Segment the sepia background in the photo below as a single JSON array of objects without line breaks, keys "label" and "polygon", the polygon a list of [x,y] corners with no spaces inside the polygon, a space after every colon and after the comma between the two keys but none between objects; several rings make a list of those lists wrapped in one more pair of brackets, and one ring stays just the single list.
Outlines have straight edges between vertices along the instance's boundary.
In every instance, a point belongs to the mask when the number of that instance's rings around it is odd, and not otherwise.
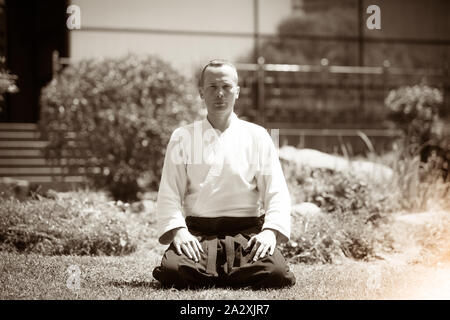
[{"label": "sepia background", "polygon": [[[251,298],[312,299],[449,298],[450,290],[450,214],[450,2],[443,0],[186,0],[46,0],[0,0],[0,252],[2,256],[1,299],[51,299],[182,298],[193,298],[193,293],[162,290],[149,274],[165,249],[156,240],[156,197],[167,141],[175,128],[205,116],[205,108],[198,96],[197,80],[200,69],[209,61],[218,57],[233,62],[238,70],[240,94],[234,110],[241,119],[254,122],[277,134],[273,135],[292,198],[292,240],[280,246],[295,272],[299,284],[284,292],[251,293]],[[248,298],[246,290],[212,290],[202,292],[201,299]],[[97,280],[74,287],[67,284],[68,278],[78,275]],[[379,10],[379,29],[370,28],[374,13],[366,10],[375,4]]]}]

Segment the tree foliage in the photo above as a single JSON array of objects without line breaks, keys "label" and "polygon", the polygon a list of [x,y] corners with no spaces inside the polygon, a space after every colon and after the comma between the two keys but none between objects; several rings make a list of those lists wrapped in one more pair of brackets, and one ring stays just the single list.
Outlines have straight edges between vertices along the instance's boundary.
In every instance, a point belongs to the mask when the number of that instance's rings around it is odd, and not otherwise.
[{"label": "tree foliage", "polygon": [[41,100],[41,127],[50,142],[47,154],[48,158],[66,158],[69,167],[78,168],[80,163],[79,158],[85,161],[85,173],[94,186],[108,189],[116,199],[127,200],[133,199],[140,188],[145,186],[156,187],[159,181],[166,145],[172,132],[177,126],[187,123],[196,118],[199,108],[198,97],[190,83],[168,64],[160,59],[153,56],[139,57],[134,54],[119,58],[97,59],[87,59],[69,66],[43,89]]}]

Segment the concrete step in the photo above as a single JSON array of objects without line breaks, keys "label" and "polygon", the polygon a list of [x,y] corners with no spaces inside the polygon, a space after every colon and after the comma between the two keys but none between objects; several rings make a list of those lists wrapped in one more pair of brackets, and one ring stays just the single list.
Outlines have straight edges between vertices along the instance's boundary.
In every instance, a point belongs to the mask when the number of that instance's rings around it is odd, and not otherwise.
[{"label": "concrete step", "polygon": [[0,131],[0,140],[35,140],[40,139],[41,135],[38,131]]},{"label": "concrete step", "polygon": [[0,149],[0,158],[12,158],[35,157],[33,158],[39,157],[39,158],[44,156],[43,150],[39,149]]},{"label": "concrete step", "polygon": [[32,166],[55,166],[76,165],[74,164],[81,166],[85,164],[85,160],[83,159],[64,158],[60,159],[48,160],[44,157],[40,158],[17,158],[19,157],[11,158],[0,158],[0,167],[9,167]]},{"label": "concrete step", "polygon": [[50,165],[49,161],[48,161],[44,158],[28,158],[23,159],[13,158],[0,158],[0,167],[7,167],[28,166],[46,166]]},{"label": "concrete step", "polygon": [[41,149],[45,148],[48,144],[48,142],[46,141],[41,141],[37,140],[35,141],[0,141],[0,148],[6,149],[11,148],[19,148],[26,149],[24,148],[35,149]]},{"label": "concrete step", "polygon": [[[36,175],[34,176],[41,175],[62,175],[70,173],[68,167],[0,167],[0,176],[24,176],[26,175],[31,176]],[[85,168],[78,168],[77,174],[81,175],[86,172]]]},{"label": "concrete step", "polygon": [[[0,123],[0,177],[9,177],[29,181],[30,183],[37,184],[44,189],[51,188],[55,188],[59,190],[69,189],[75,185],[84,185],[87,181],[85,175],[86,169],[82,167],[85,162],[85,159],[73,158],[69,150],[63,150],[63,158],[58,161],[54,160],[50,161],[45,158],[45,148],[49,143],[43,139],[37,124],[31,123]],[[69,140],[73,140],[75,136],[73,132],[65,132],[64,137]],[[68,167],[69,162],[81,166],[77,169]]]},{"label": "concrete step", "polygon": [[87,181],[87,179],[83,176],[75,176],[77,175],[71,176],[34,176],[30,175],[28,176],[24,175],[26,176],[7,176],[9,177],[27,181],[31,183],[38,183],[36,184],[45,183],[65,182],[74,183],[82,183]]},{"label": "concrete step", "polygon": [[[45,158],[45,150],[37,148],[37,149],[16,148],[16,149],[12,148],[8,149],[4,148],[0,148],[0,159],[3,158],[3,159],[12,158],[16,159],[21,158]],[[73,153],[76,151],[81,152],[83,149],[78,149],[76,150],[62,150],[61,158],[72,158],[77,157],[81,158],[84,156],[80,156],[80,153]]]},{"label": "concrete step", "polygon": [[38,131],[38,125],[35,123],[10,123],[0,122],[0,131]]}]

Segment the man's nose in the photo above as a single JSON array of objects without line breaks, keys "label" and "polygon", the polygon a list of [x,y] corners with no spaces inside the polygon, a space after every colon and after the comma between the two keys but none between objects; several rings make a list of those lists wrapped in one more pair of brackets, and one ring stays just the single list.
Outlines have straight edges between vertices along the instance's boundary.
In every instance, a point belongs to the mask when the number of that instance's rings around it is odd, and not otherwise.
[{"label": "man's nose", "polygon": [[220,88],[218,88],[216,92],[216,95],[219,97],[223,97],[224,93],[222,89]]}]

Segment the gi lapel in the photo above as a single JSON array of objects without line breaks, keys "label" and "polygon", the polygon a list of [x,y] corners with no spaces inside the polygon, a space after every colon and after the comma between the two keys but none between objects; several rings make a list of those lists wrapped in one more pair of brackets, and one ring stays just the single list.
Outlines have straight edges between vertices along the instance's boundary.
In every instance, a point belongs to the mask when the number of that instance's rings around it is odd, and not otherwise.
[{"label": "gi lapel", "polygon": [[[217,178],[221,175],[223,167],[224,161],[224,152],[223,148],[221,144],[220,138],[214,129],[209,125],[210,128],[206,130],[203,140],[203,160],[206,164],[210,165],[210,167],[204,181],[200,186],[201,188],[198,194],[198,197],[192,209],[195,214],[199,214],[202,212],[205,203],[211,195],[213,191]],[[211,141],[208,145],[207,141]],[[207,138],[211,137],[211,139]]]}]

